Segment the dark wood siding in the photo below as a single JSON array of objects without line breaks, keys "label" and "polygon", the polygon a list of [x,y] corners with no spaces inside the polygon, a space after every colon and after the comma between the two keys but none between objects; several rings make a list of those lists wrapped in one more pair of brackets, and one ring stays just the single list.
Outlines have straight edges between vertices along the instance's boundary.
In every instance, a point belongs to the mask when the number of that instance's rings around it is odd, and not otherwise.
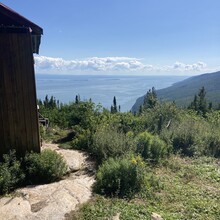
[{"label": "dark wood siding", "polygon": [[36,91],[33,58],[32,50],[31,33],[0,33],[0,155],[6,152],[10,149],[14,148],[19,155],[23,155],[27,151],[41,152],[40,151],[39,130],[38,123],[36,96]]}]

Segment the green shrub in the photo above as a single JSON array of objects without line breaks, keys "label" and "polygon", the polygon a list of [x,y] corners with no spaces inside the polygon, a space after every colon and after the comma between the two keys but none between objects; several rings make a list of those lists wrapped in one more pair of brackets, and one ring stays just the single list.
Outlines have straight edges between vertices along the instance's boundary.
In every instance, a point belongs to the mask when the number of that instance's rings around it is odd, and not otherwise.
[{"label": "green shrub", "polygon": [[199,117],[194,118],[193,116],[188,115],[188,118],[172,127],[172,136],[171,136],[174,153],[179,152],[184,155],[189,156],[199,156],[204,154],[204,148],[205,150],[207,144],[205,140],[206,140],[207,135],[209,135],[210,131],[210,125],[203,118]]},{"label": "green shrub", "polygon": [[219,158],[220,156],[220,138],[218,130],[217,129],[212,131],[206,136],[205,141],[205,147],[204,154],[206,155],[213,156]]},{"label": "green shrub", "polygon": [[54,151],[48,149],[41,151],[41,154],[34,153],[28,154],[27,154],[25,158],[25,162],[26,170],[28,178],[28,182],[32,184],[47,183],[55,181],[59,179],[66,173],[67,169],[67,165],[62,156]]},{"label": "green shrub", "polygon": [[157,136],[155,135],[153,135],[145,131],[146,132],[140,133],[137,137],[137,153],[141,154],[142,157],[150,161],[151,162],[157,163],[168,153],[168,149],[166,143]]},{"label": "green shrub", "polygon": [[140,191],[144,182],[144,174],[143,170],[144,164],[141,158],[142,157],[137,157],[132,159],[126,158],[110,158],[102,164],[97,173],[97,179],[95,187],[95,191],[98,193],[110,196],[112,195],[116,195],[120,197],[129,196],[131,196],[136,192]]},{"label": "green shrub", "polygon": [[173,148],[175,153],[179,151],[183,154],[189,156],[193,156],[195,154],[196,150],[195,141],[195,137],[190,131],[190,130],[179,129],[174,135],[173,142]]},{"label": "green shrub", "polygon": [[113,128],[107,126],[100,129],[94,134],[92,146],[89,147],[89,151],[97,158],[98,162],[103,162],[101,161],[105,160],[110,157],[117,157],[134,150],[134,145],[133,138],[123,133],[118,131],[117,129]]},{"label": "green shrub", "polygon": [[171,122],[169,121],[179,120],[182,111],[176,107],[174,103],[164,102],[160,102],[162,103],[157,103],[155,107],[153,108],[149,108],[145,110],[144,111],[140,116],[141,120],[145,123],[145,129],[143,130],[147,130],[146,129],[152,133],[160,134],[160,132]]},{"label": "green shrub", "polygon": [[7,193],[14,189],[16,186],[20,186],[23,181],[25,177],[25,175],[22,170],[20,161],[16,159],[15,150],[11,151],[7,154],[3,155],[3,161],[4,162],[0,163],[0,194]]},{"label": "green shrub", "polygon": [[90,130],[88,129],[84,129],[81,127],[77,125],[78,126],[74,126],[74,130],[76,134],[75,135],[72,141],[70,142],[72,147],[75,149],[84,149],[82,150],[88,149],[88,147],[91,143],[92,135]]}]

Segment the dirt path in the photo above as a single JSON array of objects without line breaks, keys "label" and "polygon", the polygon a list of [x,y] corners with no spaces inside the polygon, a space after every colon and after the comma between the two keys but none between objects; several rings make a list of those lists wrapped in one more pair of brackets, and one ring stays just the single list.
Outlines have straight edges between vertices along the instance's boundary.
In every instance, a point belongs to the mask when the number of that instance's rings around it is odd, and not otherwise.
[{"label": "dirt path", "polygon": [[0,219],[3,220],[25,220],[59,220],[64,219],[71,211],[75,210],[78,205],[87,201],[91,198],[92,194],[91,188],[94,182],[94,164],[88,160],[88,155],[83,152],[72,150],[68,150],[60,149],[54,144],[44,144],[42,148],[49,148],[54,150],[63,155],[67,162],[69,169],[70,174],[63,180],[54,183],[42,185],[34,186],[30,186],[20,189],[16,191],[15,196],[4,197],[0,199]]}]

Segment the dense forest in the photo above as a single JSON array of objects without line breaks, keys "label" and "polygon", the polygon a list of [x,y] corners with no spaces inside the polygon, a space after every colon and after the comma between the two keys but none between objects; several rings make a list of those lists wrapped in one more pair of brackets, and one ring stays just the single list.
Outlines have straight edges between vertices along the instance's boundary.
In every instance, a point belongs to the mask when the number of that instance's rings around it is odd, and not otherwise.
[{"label": "dense forest", "polygon": [[[186,107],[189,105],[193,98],[196,93],[203,87],[205,87],[206,93],[206,97],[208,101],[208,102],[212,103],[214,108],[219,108],[220,100],[220,90],[219,86],[220,80],[220,71],[212,73],[204,74],[203,74],[196,76],[190,77],[182,81],[175,83],[171,86],[166,88],[157,90],[157,95],[159,100],[168,101],[173,102],[171,101],[175,101],[176,105],[180,107]],[[143,104],[144,99],[144,95],[143,97],[138,98],[132,108],[132,112],[138,111],[140,105]]]}]

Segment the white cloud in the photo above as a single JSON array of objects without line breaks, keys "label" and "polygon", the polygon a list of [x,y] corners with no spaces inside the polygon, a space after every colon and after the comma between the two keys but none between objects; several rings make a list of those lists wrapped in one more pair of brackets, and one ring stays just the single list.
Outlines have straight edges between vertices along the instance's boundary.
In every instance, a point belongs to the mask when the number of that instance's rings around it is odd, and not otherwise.
[{"label": "white cloud", "polygon": [[35,59],[35,64],[37,71],[47,71],[64,72],[85,71],[101,71],[105,72],[116,71],[130,71],[130,70],[134,71],[143,69],[143,65],[139,60],[135,58],[121,57],[108,57],[102,58],[94,57],[83,60],[65,60],[61,58],[54,58],[42,56],[36,56]]},{"label": "white cloud", "polygon": [[180,62],[176,62],[172,65],[159,66],[159,65],[144,64],[141,60],[137,58],[123,57],[102,57],[104,58],[96,57],[89,58],[82,60],[65,60],[61,58],[55,58],[43,56],[35,56],[35,63],[36,71],[40,73],[60,73],[64,74],[71,73],[69,74],[80,73],[100,73],[133,73],[135,72],[144,74],[145,73],[176,73],[180,72],[181,73],[190,73],[203,72],[207,70],[207,66],[206,63],[200,61],[192,64],[187,64]]},{"label": "white cloud", "polygon": [[204,70],[207,66],[206,63],[202,62],[199,62],[191,64],[186,64],[179,62],[175,62],[174,65],[168,67],[168,69],[173,70],[186,71],[200,71]]}]

